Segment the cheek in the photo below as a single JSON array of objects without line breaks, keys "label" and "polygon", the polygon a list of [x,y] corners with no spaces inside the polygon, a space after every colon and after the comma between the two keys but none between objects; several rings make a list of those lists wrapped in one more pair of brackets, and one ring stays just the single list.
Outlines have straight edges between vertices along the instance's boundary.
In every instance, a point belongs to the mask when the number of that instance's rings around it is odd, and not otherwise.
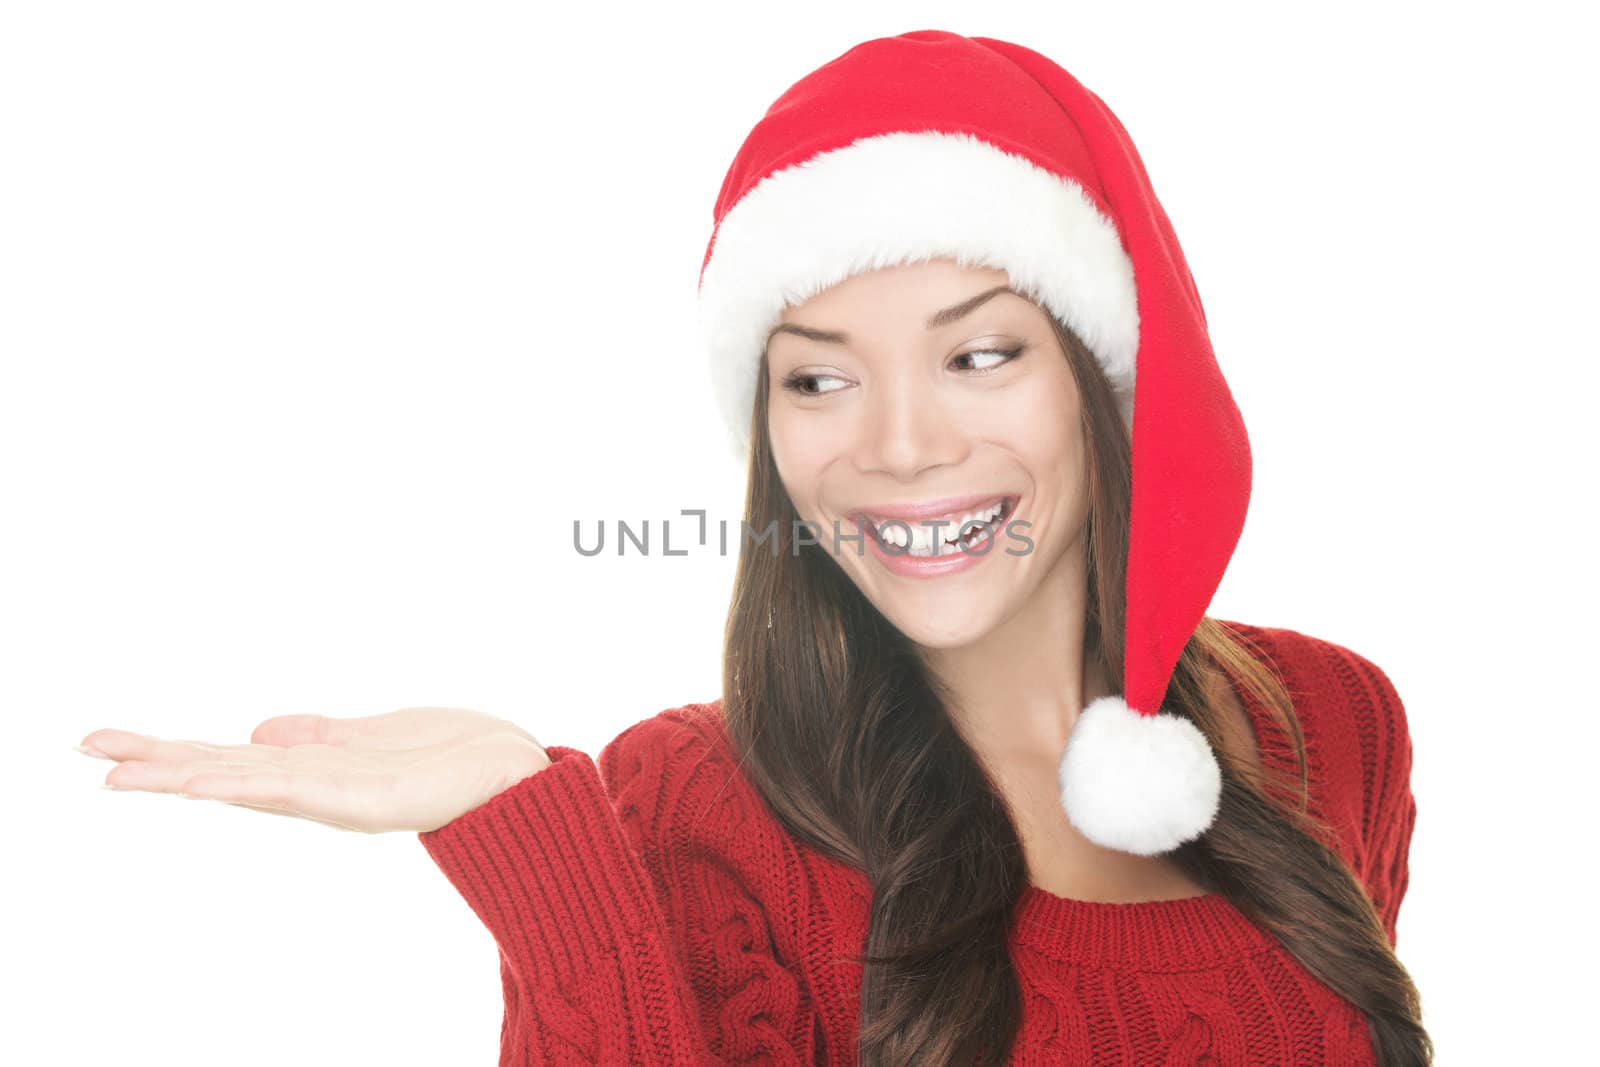
[{"label": "cheek", "polygon": [[1036,382],[1022,384],[1017,388],[978,398],[970,407],[965,424],[989,439],[1004,442],[1010,450],[1022,457],[1041,474],[1061,468],[1076,470],[1082,463],[1081,415],[1072,383],[1054,375],[1044,375]]},{"label": "cheek", "polygon": [[804,410],[783,403],[781,399],[774,398],[768,413],[768,429],[774,455],[783,455],[792,467],[819,466],[833,454],[839,452],[848,438],[851,428],[846,420],[848,413],[837,413],[812,409]]},{"label": "cheek", "polygon": [[793,465],[793,458],[796,454],[796,437],[786,419],[778,413],[771,413],[768,418],[767,429],[770,450],[777,467],[782,470]]},{"label": "cheek", "polygon": [[813,503],[819,490],[820,473],[828,460],[824,453],[825,442],[820,435],[809,432],[798,421],[779,412],[771,412],[768,421],[768,431],[774,463],[781,481],[798,511],[804,516],[814,510]]}]

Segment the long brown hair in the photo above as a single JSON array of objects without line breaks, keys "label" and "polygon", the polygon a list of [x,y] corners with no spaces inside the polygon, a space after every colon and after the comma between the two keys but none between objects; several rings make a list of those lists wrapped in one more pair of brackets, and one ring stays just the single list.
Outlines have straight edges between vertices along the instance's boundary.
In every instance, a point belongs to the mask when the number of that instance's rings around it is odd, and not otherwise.
[{"label": "long brown hair", "polygon": [[[775,468],[767,435],[769,372],[763,356],[753,415],[745,521],[754,534],[772,531],[778,543],[742,544],[725,635],[723,715],[743,772],[790,834],[818,851],[864,872],[873,891],[860,1004],[859,1063],[871,1067],[1006,1063],[1023,1013],[1020,986],[1007,946],[1010,921],[1030,878],[1009,805],[947,714],[948,698],[909,640],[875,609],[826,549],[794,538],[799,518]],[[1309,813],[1305,747],[1298,720],[1282,681],[1247,648],[1247,639],[1207,616],[1179,658],[1162,707],[1191,719],[1212,743],[1224,773],[1220,811],[1209,831],[1170,854],[1175,865],[1269,931],[1313,975],[1366,1014],[1379,1065],[1430,1064],[1433,1045],[1420,1023],[1420,997],[1357,876],[1329,844],[1331,830]],[[1122,677],[1123,603],[1131,478],[1131,442],[1104,371],[1070,329],[1046,312],[1078,383],[1089,455],[1088,612],[1085,644],[1112,680]],[[1294,743],[1300,774],[1257,773],[1227,728],[1218,667],[1265,705]]]}]

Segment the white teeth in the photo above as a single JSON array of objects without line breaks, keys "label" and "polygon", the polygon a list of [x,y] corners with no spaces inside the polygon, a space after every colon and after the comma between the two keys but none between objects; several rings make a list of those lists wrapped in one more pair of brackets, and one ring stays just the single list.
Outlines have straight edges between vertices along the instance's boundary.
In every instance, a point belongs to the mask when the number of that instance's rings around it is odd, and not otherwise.
[{"label": "white teeth", "polygon": [[992,520],[1003,509],[1003,502],[998,502],[986,508],[966,514],[951,529],[949,536],[959,536],[969,522],[986,523]]},{"label": "white teeth", "polygon": [[978,524],[991,522],[1005,509],[1003,499],[986,507],[961,515],[958,520],[946,515],[940,519],[950,520],[938,526],[938,539],[935,541],[935,527],[929,524],[937,520],[881,520],[867,515],[882,542],[905,550],[908,555],[926,557],[951,555],[961,550],[957,541],[965,533],[970,534]]}]

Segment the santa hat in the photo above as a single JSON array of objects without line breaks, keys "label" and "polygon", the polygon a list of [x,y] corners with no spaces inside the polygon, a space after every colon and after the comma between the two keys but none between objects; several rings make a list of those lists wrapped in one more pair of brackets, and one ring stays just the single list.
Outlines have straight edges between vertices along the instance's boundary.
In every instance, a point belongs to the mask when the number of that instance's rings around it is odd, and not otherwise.
[{"label": "santa hat", "polygon": [[802,79],[777,100],[749,134],[726,175],[700,277],[699,304],[717,398],[736,452],[745,455],[760,358],[782,311],[857,273],[939,257],[1007,272],[1013,287],[1032,296],[1084,342],[1107,373],[1132,436],[1132,486],[1122,695],[1099,698],[1082,710],[1060,759],[1062,805],[1079,832],[1104,847],[1144,855],[1160,854],[1200,835],[1214,820],[1220,800],[1221,771],[1203,734],[1187,718],[1160,711],[1177,659],[1206,611],[1241,533],[1250,492],[1251,462],[1245,427],[1212,352],[1201,301],[1175,234],[1127,132],[1102,100],[1044,55],[1007,41],[925,30],[861,43]]}]

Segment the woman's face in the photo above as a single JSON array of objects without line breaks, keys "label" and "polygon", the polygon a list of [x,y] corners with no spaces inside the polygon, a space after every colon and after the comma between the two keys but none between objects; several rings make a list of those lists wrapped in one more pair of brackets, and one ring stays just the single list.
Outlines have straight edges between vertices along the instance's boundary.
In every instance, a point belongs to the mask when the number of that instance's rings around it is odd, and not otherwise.
[{"label": "woman's face", "polygon": [[[1080,565],[1088,500],[1085,446],[1076,382],[1044,309],[1009,290],[1007,272],[938,260],[856,275],[784,312],[769,345],[769,434],[778,472],[801,518],[816,523],[816,538],[885,617],[919,646],[954,648],[975,641],[1021,610],[1071,549]],[[967,553],[949,544],[963,519],[991,517],[995,504],[1003,508]],[[896,513],[904,525],[885,524]]]}]

